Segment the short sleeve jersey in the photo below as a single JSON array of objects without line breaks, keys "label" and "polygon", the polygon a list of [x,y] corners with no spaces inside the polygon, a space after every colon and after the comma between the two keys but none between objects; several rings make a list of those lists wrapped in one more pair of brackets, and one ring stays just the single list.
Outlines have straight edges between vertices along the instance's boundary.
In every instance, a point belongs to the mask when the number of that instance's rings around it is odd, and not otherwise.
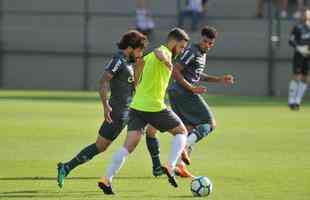
[{"label": "short sleeve jersey", "polygon": [[206,64],[207,60],[206,61],[207,56],[206,52],[201,51],[198,45],[195,44],[191,45],[183,51],[183,53],[177,58],[176,63],[180,63],[183,67],[182,74],[187,81],[192,84],[198,83],[200,79],[200,75],[205,69]]},{"label": "short sleeve jersey", "polygon": [[289,38],[289,42],[292,46],[301,45],[308,45],[310,48],[310,27],[302,23],[295,25],[291,33]]},{"label": "short sleeve jersey", "polygon": [[128,106],[131,102],[134,90],[134,84],[133,79],[134,81],[134,75],[133,64],[129,62],[125,55],[120,51],[112,58],[106,66],[105,70],[111,74],[113,75],[113,77],[110,81],[110,87],[111,93],[110,100],[109,100],[112,107],[118,106],[116,107],[121,108]]}]

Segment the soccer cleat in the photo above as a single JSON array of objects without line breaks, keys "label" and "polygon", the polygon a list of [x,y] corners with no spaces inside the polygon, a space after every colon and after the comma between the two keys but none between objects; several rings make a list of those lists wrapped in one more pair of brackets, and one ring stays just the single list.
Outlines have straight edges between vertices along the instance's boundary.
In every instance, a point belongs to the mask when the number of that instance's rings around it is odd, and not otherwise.
[{"label": "soccer cleat", "polygon": [[181,163],[177,165],[175,169],[175,174],[178,176],[185,178],[194,178],[194,176],[187,170],[185,164],[183,163]]},{"label": "soccer cleat", "polygon": [[113,192],[111,183],[108,181],[106,177],[102,177],[100,180],[99,182],[98,180],[98,187],[105,193],[103,194],[110,195],[114,195],[115,193]]},{"label": "soccer cleat", "polygon": [[289,108],[292,110],[297,111],[300,109],[300,105],[298,104],[289,104]]},{"label": "soccer cleat", "polygon": [[154,168],[153,166],[153,172],[152,170],[153,176],[157,177],[163,175],[164,173],[163,168],[162,170],[162,166],[161,166]]},{"label": "soccer cleat", "polygon": [[65,169],[65,165],[62,163],[58,163],[57,168],[58,173],[57,178],[58,185],[61,189],[64,185],[64,180],[68,173],[67,173]]},{"label": "soccer cleat", "polygon": [[167,167],[163,166],[162,168],[163,172],[167,175],[169,183],[174,187],[178,187],[178,186],[173,170]]},{"label": "soccer cleat", "polygon": [[188,154],[188,152],[187,148],[185,148],[182,153],[181,155],[181,159],[186,165],[190,165],[191,164],[191,160]]}]

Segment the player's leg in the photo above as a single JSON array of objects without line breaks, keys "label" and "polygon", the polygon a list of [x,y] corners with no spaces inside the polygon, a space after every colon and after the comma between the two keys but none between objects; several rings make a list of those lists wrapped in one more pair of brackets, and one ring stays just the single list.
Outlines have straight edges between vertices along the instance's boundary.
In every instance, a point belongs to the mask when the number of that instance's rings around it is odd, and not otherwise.
[{"label": "player's leg", "polygon": [[288,99],[288,103],[289,107],[293,110],[296,110],[297,106],[297,96],[299,84],[301,79],[302,67],[304,58],[298,53],[296,53],[294,54],[293,63],[293,74],[292,79],[291,79],[289,84]]},{"label": "player's leg", "polygon": [[[189,132],[187,140],[187,148],[192,148],[194,144],[198,142],[203,138],[207,136],[211,131],[215,129],[216,124],[215,119],[210,108],[203,98],[199,95],[183,94],[176,91],[170,90],[169,93],[169,99],[173,110],[181,119],[186,126],[192,126],[196,127]],[[183,153],[182,159],[188,164],[190,163],[189,157],[186,158]]]},{"label": "player's leg", "polygon": [[296,98],[296,106],[298,110],[300,105],[305,92],[307,89],[307,84],[309,80],[308,73],[308,59],[304,59],[303,67],[302,68],[301,73],[301,77],[299,82],[298,87]]},{"label": "player's leg", "polygon": [[160,131],[163,132],[167,131],[174,135],[172,142],[171,148],[168,161],[167,163],[167,167],[163,168],[165,173],[168,177],[168,181],[175,187],[177,187],[178,186],[175,178],[174,171],[175,168],[178,160],[186,144],[187,132],[186,128],[179,117],[172,111],[167,109],[164,110],[159,112],[158,112],[150,114],[146,116],[147,122]]},{"label": "player's leg", "polygon": [[117,137],[120,133],[124,127],[124,125],[123,121],[118,120],[114,119],[115,120],[112,124],[105,122],[103,123],[99,131],[99,134],[97,138],[96,142],[84,148],[74,157],[69,161],[65,163],[58,163],[57,172],[58,170],[57,180],[59,187],[63,187],[65,178],[72,170],[78,166],[83,164],[90,160],[95,156],[102,152],[104,152]]},{"label": "player's leg", "polygon": [[150,125],[148,125],[146,129],[146,142],[148,150],[152,160],[152,172],[155,177],[160,176],[163,174],[162,165],[160,159],[160,152],[159,141],[157,137],[156,136],[157,129],[156,129]]},{"label": "player's leg", "polygon": [[168,176],[170,180],[168,181],[175,187],[177,187],[177,184],[174,177],[169,177],[169,174],[173,176],[174,176],[176,166],[179,159],[186,145],[187,135],[187,131],[183,123],[181,123],[176,127],[174,128],[169,130],[169,131],[174,137],[172,141],[172,143],[168,161],[167,164],[167,169],[166,173]]},{"label": "player's leg", "polygon": [[112,180],[113,178],[121,168],[125,162],[126,159],[130,153],[132,153],[138,144],[143,134],[144,133],[140,130],[136,130],[138,131],[128,131],[126,139],[124,145],[115,153],[109,166],[106,172],[106,176],[102,177],[100,181],[98,183],[99,188],[106,194],[114,194],[113,190],[112,189]]},{"label": "player's leg", "polygon": [[113,178],[123,165],[124,164],[126,159],[130,153],[134,151],[134,150],[138,144],[143,134],[143,130],[147,123],[142,119],[141,118],[139,114],[139,111],[131,110],[129,114],[128,130],[126,139],[125,140],[124,144],[114,155],[110,164],[107,169],[106,174],[98,183],[99,188],[106,194],[114,194],[113,190],[112,189],[112,180]]}]

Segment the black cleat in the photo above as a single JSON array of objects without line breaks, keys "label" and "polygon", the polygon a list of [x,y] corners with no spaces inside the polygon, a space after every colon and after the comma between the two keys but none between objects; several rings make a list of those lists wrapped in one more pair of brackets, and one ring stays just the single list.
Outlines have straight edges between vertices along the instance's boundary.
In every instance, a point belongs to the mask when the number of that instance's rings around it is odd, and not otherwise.
[{"label": "black cleat", "polygon": [[171,173],[169,172],[168,168],[163,166],[162,168],[163,172],[167,175],[169,183],[174,187],[178,187],[178,186],[175,176]]},{"label": "black cleat", "polygon": [[299,111],[300,107],[300,105],[298,104],[289,104],[289,108],[294,111]]},{"label": "black cleat", "polygon": [[159,166],[155,168],[153,166],[153,170],[152,173],[154,177],[162,176],[164,173],[163,168],[162,170],[162,166]]},{"label": "black cleat", "polygon": [[113,192],[111,184],[108,184],[106,180],[105,179],[101,179],[98,183],[98,187],[105,193],[103,194],[110,195],[114,195],[115,193]]}]

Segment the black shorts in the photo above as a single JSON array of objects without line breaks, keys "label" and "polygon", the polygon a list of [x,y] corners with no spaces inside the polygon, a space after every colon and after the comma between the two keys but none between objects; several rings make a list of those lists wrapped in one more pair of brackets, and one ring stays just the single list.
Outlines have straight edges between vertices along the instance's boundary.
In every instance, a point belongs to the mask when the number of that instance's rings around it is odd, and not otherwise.
[{"label": "black shorts", "polygon": [[208,105],[203,98],[199,95],[176,91],[178,90],[168,90],[170,104],[172,109],[181,119],[185,125],[198,126],[196,125],[206,124],[204,123],[212,124],[214,117],[212,112]]},{"label": "black shorts", "polygon": [[119,135],[127,124],[128,120],[129,109],[112,109],[111,117],[113,121],[112,123],[109,123],[105,121],[102,124],[99,130],[99,135],[111,141],[115,140]]},{"label": "black shorts", "polygon": [[162,132],[164,132],[174,128],[182,124],[182,122],[178,116],[172,111],[168,109],[165,109],[161,111],[157,112],[149,112],[139,111],[134,109],[130,109],[128,125],[128,131],[141,130],[143,130],[148,123],[158,130]]},{"label": "black shorts", "polygon": [[309,59],[308,57],[304,57],[299,53],[295,52],[294,54],[293,61],[293,73],[296,74],[308,75],[309,67]]}]

